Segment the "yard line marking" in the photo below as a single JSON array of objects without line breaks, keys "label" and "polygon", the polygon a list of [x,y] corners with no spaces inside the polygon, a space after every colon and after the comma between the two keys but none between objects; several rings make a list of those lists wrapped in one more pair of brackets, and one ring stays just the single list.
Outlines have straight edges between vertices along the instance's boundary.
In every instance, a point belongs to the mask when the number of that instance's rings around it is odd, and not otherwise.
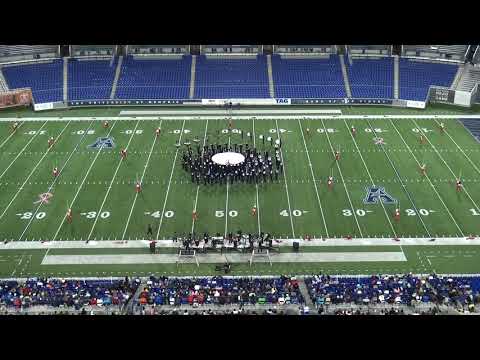
[{"label": "yard line marking", "polygon": [[[1,220],[5,214],[12,204],[18,195],[23,189],[25,185],[46,156],[47,154],[48,156],[50,148],[49,148],[44,154],[40,160],[38,161],[36,165],[25,180],[14,196],[9,203],[0,216]],[[72,121],[70,120],[62,130],[60,133],[57,137],[57,139],[61,136],[70,123]]]},{"label": "yard line marking", "polygon": [[43,128],[47,123],[47,120],[37,131],[36,129],[36,134],[32,136],[32,137],[17,155],[12,161],[9,165],[3,172],[0,176],[0,180],[3,177],[8,170],[22,154],[23,152],[28,146],[37,136]]},{"label": "yard line marking", "polygon": [[[98,157],[102,151],[104,147],[103,148],[103,144],[99,150],[98,150],[96,155],[91,163],[89,168],[88,168],[87,172],[80,185],[70,204],[70,205],[73,209],[73,205],[85,182],[88,176]],[[55,234],[51,240],[55,241],[56,238],[61,229],[66,218],[65,214]],[[111,135],[110,134],[117,123],[115,120],[107,135],[107,137]],[[48,254],[48,249],[47,252]]]},{"label": "yard line marking", "polygon": [[[108,188],[103,200],[102,204],[97,212],[97,216],[96,216],[92,227],[87,238],[88,239],[90,239],[95,227],[98,220],[103,209],[103,207],[107,199],[112,186],[117,174],[120,167],[124,161],[121,157],[120,160],[115,171]],[[140,122],[140,120],[138,120],[133,131],[125,148],[125,150],[127,150],[133,138],[137,128]]]},{"label": "yard line marking", "polygon": [[[413,118],[412,121],[421,134],[423,134],[425,138],[445,165],[456,180],[457,176],[450,167],[444,159],[437,149],[433,144],[428,137],[418,125],[416,121]],[[479,207],[472,198],[464,185],[463,190],[477,210],[480,211]]]},{"label": "yard line marking", "polygon": [[[478,173],[480,174],[480,169],[474,164],[470,158],[456,142],[450,134],[446,131],[444,133],[448,136],[460,151],[466,158]],[[438,120],[434,120],[437,124],[438,125],[439,125]]]},{"label": "yard line marking", "polygon": [[[138,197],[139,192],[136,192],[135,195],[130,211],[121,239],[125,241],[125,235],[128,228],[131,217]],[[142,175],[140,180],[140,184],[143,184],[143,179],[147,169],[151,156],[153,150],[157,140],[158,137],[155,133],[154,137],[154,141],[151,147]],[[163,120],[164,119],[160,120],[159,128],[161,129]]]},{"label": "yard line marking", "polygon": [[[46,192],[51,192],[57,181],[63,173],[63,171],[67,165],[73,155],[85,138],[87,134],[87,131],[85,131],[80,140],[76,145],[61,168],[58,176],[54,178],[51,184],[48,188]],[[27,224],[24,230],[20,236],[19,237],[17,241],[20,241],[27,231],[41,207],[43,206],[44,202],[40,202],[39,206],[36,209]],[[92,120],[88,126],[87,129],[88,131],[92,125],[94,121]],[[43,181],[42,184],[43,186]]]},{"label": "yard line marking", "polygon": [[[229,190],[229,183],[231,179],[227,176],[226,196],[225,211],[225,224],[224,237],[226,237],[228,228],[228,210]],[[231,139],[231,135],[229,131],[228,136],[229,136],[228,143],[228,151],[230,151]]]},{"label": "yard line marking", "polygon": [[[261,232],[260,213],[259,202],[259,198],[258,183],[255,184],[256,188],[256,203],[257,215],[258,231],[259,236]],[[255,125],[255,117],[253,117],[252,129],[253,143],[254,148],[256,148],[256,144]]]},{"label": "yard line marking", "polygon": [[[383,151],[401,184],[403,189],[409,200],[416,213],[419,214],[418,217],[424,229],[429,237],[431,237],[431,234],[422,217],[419,213],[414,201],[411,196],[410,192],[407,189],[406,185],[404,184],[399,172],[387,152]],[[372,127],[370,122],[367,117],[367,121],[368,125],[372,131],[376,138],[378,138],[379,137],[374,127]],[[382,150],[384,150],[384,146],[381,142],[379,145],[380,146]]]},{"label": "yard line marking", "polygon": [[[203,145],[201,153],[201,157],[203,158],[204,151],[206,143],[207,134],[208,124],[208,120],[207,118],[206,123],[204,135]],[[194,210],[196,213],[198,200],[199,189],[200,185],[197,185],[196,194],[194,205]],[[192,223],[191,232],[193,235],[194,231],[195,223],[195,220],[192,216]]]},{"label": "yard line marking", "polygon": [[[344,179],[343,174],[339,165],[338,161],[335,161],[338,170],[348,199],[354,217],[359,231],[360,236],[363,238],[363,234],[360,225],[352,202]],[[325,133],[333,155],[334,153],[334,149],[331,142],[323,119],[321,119],[324,130],[324,134]],[[303,132],[302,130],[302,134],[303,136]]]},{"label": "yard line marking", "polygon": [[[344,118],[344,123],[346,127],[347,131],[350,135],[353,141],[359,155],[366,170],[372,184],[372,186],[375,186],[375,183],[372,177],[367,165],[366,164],[356,141],[352,134],[348,125],[345,119]],[[395,238],[397,238],[397,234],[394,228],[390,218],[383,203],[383,201],[379,201],[379,202],[383,209],[386,217],[388,221]]]},{"label": "yard line marking", "polygon": [[[301,119],[298,119],[298,123],[302,137],[306,152],[307,158],[313,181],[315,191],[317,199],[320,209],[323,222],[326,233],[326,237],[329,238],[329,234],[328,229],[325,218],[321,201],[319,196],[317,184],[313,170],[308,148],[305,139],[302,126],[300,120]],[[289,216],[292,216],[291,212]]]},{"label": "yard line marking", "polygon": [[0,150],[4,145],[5,144],[6,144],[9,139],[18,131],[23,124],[23,123],[24,122],[20,123],[16,131],[12,131],[10,135],[1,143],[3,144],[0,144]]},{"label": "yard line marking", "polygon": [[[426,177],[437,196],[442,203],[444,207],[460,232],[461,236],[463,237],[465,236],[449,209],[438,192],[436,188],[427,174]],[[421,166],[421,165],[414,153],[412,151],[410,147],[406,142],[403,136],[399,131],[392,120],[390,118],[390,121],[392,125],[413,157],[419,166]]]},{"label": "yard line marking", "polygon": [[[156,239],[158,240],[161,227],[163,223],[163,219],[166,205],[168,198],[169,193],[173,175],[175,167],[176,161],[180,147],[177,147],[174,158],[168,184],[164,202],[158,229]],[[185,122],[187,120],[183,120],[182,127],[178,143],[181,144],[181,140],[184,132]]]},{"label": "yard line marking", "polygon": [[284,179],[288,205],[289,209],[289,216],[291,224],[292,234],[293,238],[296,238],[294,229],[292,212],[291,210],[290,199],[288,189],[287,179],[286,172],[286,166],[283,155],[282,146],[283,144],[281,143],[280,132],[278,126],[278,121],[279,120],[275,119],[277,133],[277,137],[280,141],[280,153],[283,166],[283,175]]}]

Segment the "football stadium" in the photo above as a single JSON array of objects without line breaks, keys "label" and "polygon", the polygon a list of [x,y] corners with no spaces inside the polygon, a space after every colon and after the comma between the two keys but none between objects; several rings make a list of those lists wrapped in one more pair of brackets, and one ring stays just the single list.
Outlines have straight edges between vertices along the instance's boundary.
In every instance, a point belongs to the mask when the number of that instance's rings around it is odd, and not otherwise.
[{"label": "football stadium", "polygon": [[480,45],[0,45],[0,314],[237,314],[349,315],[356,314],[476,314],[480,306]]}]

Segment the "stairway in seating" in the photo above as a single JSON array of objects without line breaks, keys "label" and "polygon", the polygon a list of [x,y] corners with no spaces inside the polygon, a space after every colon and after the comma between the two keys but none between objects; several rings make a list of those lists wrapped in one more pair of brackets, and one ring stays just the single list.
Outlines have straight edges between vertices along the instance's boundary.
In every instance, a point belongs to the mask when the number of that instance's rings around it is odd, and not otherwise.
[{"label": "stairway in seating", "polygon": [[454,79],[449,89],[456,90],[460,81],[465,70],[465,64],[461,64],[458,68]]},{"label": "stairway in seating", "polygon": [[305,301],[306,306],[308,306],[311,310],[316,308],[315,307],[315,306],[311,299],[308,289],[305,283],[304,279],[298,278],[297,277],[299,288],[299,289]]},{"label": "stairway in seating", "polygon": [[342,54],[340,55],[339,55],[341,66],[343,76],[345,87],[346,93],[348,98],[351,98],[352,96],[349,80],[347,71],[346,69],[344,55]]},{"label": "stairway in seating", "polygon": [[477,68],[467,64],[465,67],[461,77],[459,80],[455,90],[466,91],[467,91],[471,92],[474,88],[477,83],[480,83],[480,68]]},{"label": "stairway in seating", "polygon": [[196,60],[197,56],[196,55],[192,55],[191,71],[190,88],[189,94],[189,98],[192,99],[194,98],[195,83],[196,67]]},{"label": "stairway in seating", "polygon": [[398,99],[399,97],[399,57],[398,55],[394,55],[394,99]]},{"label": "stairway in seating", "polygon": [[274,83],[273,78],[273,73],[272,66],[271,55],[267,55],[267,67],[269,83],[269,89],[270,97],[273,98],[275,97]]},{"label": "stairway in seating", "polygon": [[0,66],[0,92],[4,92],[9,91],[9,88],[7,83],[3,75],[2,69]]},{"label": "stairway in seating", "polygon": [[66,102],[68,101],[68,57],[64,57],[63,60],[63,101]]},{"label": "stairway in seating", "polygon": [[114,99],[115,98],[116,90],[117,86],[121,71],[121,67],[123,62],[123,56],[119,56],[119,58],[116,69],[114,80],[112,87],[111,93],[110,95],[110,99]]}]

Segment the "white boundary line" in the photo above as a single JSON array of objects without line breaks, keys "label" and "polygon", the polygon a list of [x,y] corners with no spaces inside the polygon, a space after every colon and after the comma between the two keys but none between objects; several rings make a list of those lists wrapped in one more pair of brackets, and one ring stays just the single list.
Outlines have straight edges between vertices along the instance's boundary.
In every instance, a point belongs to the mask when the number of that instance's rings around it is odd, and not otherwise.
[{"label": "white boundary line", "polygon": [[[86,136],[88,131],[92,125],[94,121],[91,121],[87,128],[87,131],[85,131],[80,140],[75,146],[70,153],[67,159],[61,168],[58,176],[54,178],[50,186],[48,187],[47,192],[51,192],[52,189],[55,185],[60,176],[62,176],[64,170],[73,155],[81,143],[82,143]],[[43,206],[44,202],[42,200],[34,212],[24,230],[20,236],[17,241],[21,241],[22,238],[25,234],[35,218],[35,217],[42,206]]]},{"label": "white boundary line", "polygon": [[283,167],[283,174],[282,174],[284,178],[285,186],[287,196],[287,200],[289,209],[289,216],[291,225],[292,235],[294,239],[295,237],[295,232],[293,222],[293,215],[291,210],[290,199],[288,189],[286,170],[286,164],[284,158],[282,149],[283,145],[283,144],[280,137],[280,133],[278,125],[278,121],[279,120],[275,119],[276,128],[277,132],[277,137],[280,141],[280,153],[282,161]]},{"label": "white boundary line", "polygon": [[[350,240],[346,240],[342,238],[318,239],[304,240],[306,239],[281,238],[275,239],[279,241],[276,245],[282,247],[291,247],[293,242],[299,242],[301,246],[310,247],[314,246],[323,248],[334,247],[369,246],[373,247],[382,246],[429,246],[433,247],[442,246],[467,246],[480,247],[480,236],[473,239],[454,237],[444,237],[438,238],[433,242],[426,238],[400,238],[398,242],[392,240],[391,236],[387,238],[354,238]],[[149,240],[143,239],[138,239],[138,241],[130,241],[126,243],[122,241],[114,240],[99,241],[86,243],[85,241],[77,240],[67,240],[51,242],[31,241],[13,241],[6,244],[0,242],[0,249],[3,250],[57,249],[85,249],[89,248],[98,249],[110,249],[115,250],[129,248],[137,248],[148,249]],[[171,239],[168,239],[157,242],[157,247],[166,248],[178,248],[179,244]]]},{"label": "white boundary line", "polygon": [[[432,182],[427,173],[426,177],[430,184],[430,185],[443,205],[446,210],[460,232],[461,236],[463,237],[465,236],[463,232],[460,227],[451,213],[449,208],[447,206],[438,192],[435,186]],[[392,125],[407,148],[412,156],[415,160],[417,162],[418,166],[422,166],[421,165],[417,158],[412,151],[410,147],[405,140],[405,139],[398,129],[394,124],[394,123],[390,118],[390,121]]]},{"label": "white boundary line", "polygon": [[[456,179],[458,175],[456,175],[447,163],[443,157],[438,151],[436,147],[433,144],[428,137],[419,126],[417,122],[414,120],[412,120],[414,124],[421,134],[423,134],[425,138],[436,153],[437,155],[448,169],[455,179]],[[463,190],[477,210],[480,212],[480,208],[479,207],[472,198],[464,185]]]},{"label": "white boundary line", "polygon": [[[98,220],[103,209],[103,207],[107,199],[119,169],[124,160],[125,159],[121,158],[118,164],[110,183],[99,210],[98,210],[93,224],[88,236],[87,237],[88,241],[93,239],[90,239],[95,227]],[[128,149],[133,138],[135,134],[137,128],[140,122],[140,120],[138,120],[133,130],[129,140],[125,149],[126,150]]]},{"label": "white boundary line", "polygon": [[[125,240],[125,235],[127,231],[131,218],[139,193],[137,192],[136,192],[127,220],[121,239],[121,240]],[[154,133],[154,141],[152,145],[146,162],[144,168],[140,181],[140,184],[143,184],[143,179],[145,175],[153,150],[157,141],[158,136]],[[161,129],[163,120],[160,120],[159,128]]]},{"label": "white boundary line", "polygon": [[[46,156],[47,156],[52,148],[50,146],[41,158],[25,180],[9,203],[0,216],[0,219],[2,219],[7,211],[10,207],[18,195],[23,189],[25,185]],[[70,123],[72,121],[69,121],[56,138],[57,139],[61,136]]]},{"label": "white boundary line", "polygon": [[[256,203],[257,215],[258,231],[259,236],[261,232],[260,212],[259,203],[259,195],[258,184],[257,181],[255,185],[256,187]],[[252,127],[253,145],[255,149],[256,147],[256,142],[255,123],[255,117],[253,117],[252,122]]]},{"label": "white boundary line", "polygon": [[[158,240],[160,232],[161,226],[162,226],[165,209],[167,202],[171,184],[172,178],[175,168],[176,161],[180,147],[177,147],[174,158],[167,188],[165,196],[165,198],[162,211],[156,238]],[[185,123],[185,119],[182,124],[180,135],[178,142],[181,144],[181,140],[184,132]]]},{"label": "white boundary line", "polygon": [[[304,119],[360,119],[364,118],[375,119],[454,119],[463,118],[480,119],[480,114],[474,115],[454,114],[456,115],[437,115],[433,114],[421,115],[405,115],[401,114],[393,115],[366,115],[362,114],[352,115],[316,115],[294,114],[288,115],[288,109],[283,116],[274,114],[268,115],[254,115],[259,120],[288,119],[294,119],[299,118]],[[53,117],[41,117],[9,118],[0,118],[0,122],[22,121],[23,122],[29,121],[33,122],[44,121],[67,121],[71,120],[78,121],[84,121],[97,120],[101,121],[108,120],[120,120],[124,121],[135,120],[196,120],[217,119],[222,117],[222,113],[206,116],[199,116],[202,110],[194,109],[191,116],[166,116],[160,115],[156,116],[134,117],[119,116],[115,117]],[[252,115],[239,115],[231,114],[232,118],[240,120],[251,120]]]},{"label": "white boundary line", "polygon": [[[317,182],[314,173],[313,168],[309,154],[308,148],[305,139],[302,126],[299,118],[298,120],[298,124],[300,128],[300,132],[302,137],[305,148],[306,155],[307,155],[308,164],[310,169],[316,195],[317,199],[320,209],[323,222],[326,234],[326,237],[329,238],[329,233],[324,214],[322,205],[318,191]],[[291,212],[289,216],[292,216]]]},{"label": "white boundary line", "polygon": [[[342,181],[344,186],[345,191],[352,211],[354,217],[359,231],[360,236],[363,238],[363,234],[357,217],[356,214],[356,210],[353,205],[344,179],[343,174],[338,161],[335,161],[338,170]],[[325,133],[329,144],[333,155],[335,155],[334,153],[334,149],[331,142],[323,119],[321,119],[324,130],[324,134]]]},{"label": "white boundary line", "polygon": [[[73,205],[85,182],[88,176],[98,157],[102,151],[103,149],[103,145],[101,148],[97,150],[97,154],[96,154],[87,171],[78,189],[69,205],[73,208]],[[62,219],[62,220],[55,234],[51,240],[54,242],[57,236],[61,229],[66,218],[66,214]],[[110,130],[106,136],[107,137],[109,137],[114,128],[117,123],[116,120],[110,129]]]},{"label": "white boundary line", "polygon": [[[344,118],[344,123],[348,133],[349,133],[353,141],[359,155],[366,170],[372,184],[372,186],[375,186],[375,183],[368,168],[368,167],[365,162],[357,143],[350,130],[349,126]],[[379,201],[384,211],[385,215],[392,230],[394,237],[397,238],[397,234],[394,228],[390,218],[383,203],[383,201]]]},{"label": "white boundary line", "polygon": [[0,176],[0,179],[3,178],[3,177],[8,170],[15,162],[18,158],[33,140],[38,136],[40,132],[47,123],[47,120],[38,130],[34,130],[37,132],[32,137],[12,161],[8,166],[2,173]]},{"label": "white boundary line", "polygon": [[[456,142],[453,138],[448,132],[449,131],[445,131],[446,134],[455,145],[465,157],[470,163],[476,171],[476,172],[480,174],[480,169],[474,164],[470,158]],[[437,120],[433,120],[437,123],[438,126],[439,124]]]},{"label": "white boundary line", "polygon": [[[207,135],[208,123],[209,120],[207,118],[206,123],[204,135],[203,145],[201,153],[203,158],[204,148],[205,148]],[[194,211],[198,210],[197,209],[198,197],[200,185],[197,185],[196,194],[194,205]],[[192,235],[194,233],[195,221],[192,216],[192,224],[191,231]]]}]

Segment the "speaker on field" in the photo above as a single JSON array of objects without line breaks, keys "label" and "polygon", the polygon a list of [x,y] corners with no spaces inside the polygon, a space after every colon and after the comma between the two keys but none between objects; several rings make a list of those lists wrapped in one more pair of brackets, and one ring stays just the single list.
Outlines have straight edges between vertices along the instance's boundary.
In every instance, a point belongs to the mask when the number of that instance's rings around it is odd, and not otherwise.
[{"label": "speaker on field", "polygon": [[293,244],[293,250],[294,252],[298,252],[299,250],[299,243],[298,241],[294,241]]}]

